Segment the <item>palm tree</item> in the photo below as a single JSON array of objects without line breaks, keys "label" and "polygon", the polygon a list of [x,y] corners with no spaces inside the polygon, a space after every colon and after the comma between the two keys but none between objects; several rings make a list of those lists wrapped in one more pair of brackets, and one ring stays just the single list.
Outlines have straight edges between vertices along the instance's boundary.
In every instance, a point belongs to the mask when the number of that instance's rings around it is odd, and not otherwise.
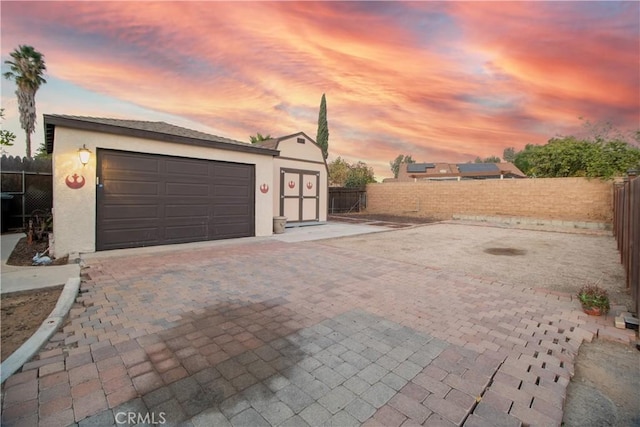
[{"label": "palm tree", "polygon": [[18,100],[21,127],[26,131],[26,157],[31,158],[31,135],[35,129],[36,118],[35,95],[41,84],[46,83],[43,74],[46,69],[43,55],[37,51],[31,46],[25,45],[21,45],[10,54],[12,59],[4,62],[10,66],[10,71],[4,73],[4,77],[15,82],[17,86],[16,93]]},{"label": "palm tree", "polygon": [[271,138],[270,134],[264,135],[258,132],[256,136],[251,135],[250,138],[251,143],[254,144],[270,139],[272,139]]}]

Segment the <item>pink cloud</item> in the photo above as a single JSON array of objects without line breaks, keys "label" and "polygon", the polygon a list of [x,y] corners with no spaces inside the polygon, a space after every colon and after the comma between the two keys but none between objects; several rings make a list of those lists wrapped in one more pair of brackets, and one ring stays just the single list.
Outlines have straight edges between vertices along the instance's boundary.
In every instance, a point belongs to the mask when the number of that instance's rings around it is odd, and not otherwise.
[{"label": "pink cloud", "polygon": [[[35,3],[3,2],[2,55],[19,43],[32,43],[45,54],[50,74],[84,88],[152,110],[196,120],[232,138],[245,140],[253,133],[285,134],[301,130],[314,137],[321,93],[327,93],[331,157],[346,156],[375,164],[378,176],[389,176],[388,162],[401,152],[423,161],[465,161],[477,156],[500,155],[504,147],[544,142],[557,133],[566,133],[579,126],[579,115],[594,120],[615,118],[621,128],[639,126],[638,17],[638,4],[622,4],[603,19],[602,11],[567,3],[441,3],[229,2],[121,2]],[[74,100],[60,100],[71,108]],[[113,111],[105,111],[104,115],[118,115]]]}]

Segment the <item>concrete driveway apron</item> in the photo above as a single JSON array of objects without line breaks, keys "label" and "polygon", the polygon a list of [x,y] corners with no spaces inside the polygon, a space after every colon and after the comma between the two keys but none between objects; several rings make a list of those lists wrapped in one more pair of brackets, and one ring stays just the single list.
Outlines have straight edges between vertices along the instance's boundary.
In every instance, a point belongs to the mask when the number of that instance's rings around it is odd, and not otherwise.
[{"label": "concrete driveway apron", "polygon": [[456,425],[477,426],[560,425],[566,388],[580,342],[591,338],[594,328],[572,298],[360,254],[352,250],[331,248],[319,242],[287,243],[273,239],[124,257],[91,259],[83,274],[82,291],[66,325],[31,362],[4,384],[2,425],[116,425],[153,424],[198,426],[321,425]]}]

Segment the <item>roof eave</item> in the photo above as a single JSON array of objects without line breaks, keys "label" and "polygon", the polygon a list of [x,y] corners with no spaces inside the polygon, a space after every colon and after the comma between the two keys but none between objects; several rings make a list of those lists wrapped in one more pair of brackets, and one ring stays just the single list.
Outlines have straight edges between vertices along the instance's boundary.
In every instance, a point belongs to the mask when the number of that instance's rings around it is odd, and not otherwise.
[{"label": "roof eave", "polygon": [[125,136],[137,137],[147,139],[152,139],[158,141],[192,145],[225,150],[244,152],[262,155],[278,156],[280,151],[276,150],[247,144],[246,146],[226,143],[217,141],[194,138],[120,126],[74,119],[72,118],[44,114],[45,141],[48,155],[52,153],[54,148],[55,126],[65,127],[75,129],[106,133]]}]

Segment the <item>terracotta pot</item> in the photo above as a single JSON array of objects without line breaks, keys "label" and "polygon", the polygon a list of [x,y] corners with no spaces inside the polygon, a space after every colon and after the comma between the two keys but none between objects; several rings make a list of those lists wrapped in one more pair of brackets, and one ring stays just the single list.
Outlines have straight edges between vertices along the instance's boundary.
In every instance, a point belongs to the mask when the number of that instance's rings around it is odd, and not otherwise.
[{"label": "terracotta pot", "polygon": [[600,316],[603,314],[600,307],[590,307],[582,306],[583,310],[586,314],[594,316]]}]

